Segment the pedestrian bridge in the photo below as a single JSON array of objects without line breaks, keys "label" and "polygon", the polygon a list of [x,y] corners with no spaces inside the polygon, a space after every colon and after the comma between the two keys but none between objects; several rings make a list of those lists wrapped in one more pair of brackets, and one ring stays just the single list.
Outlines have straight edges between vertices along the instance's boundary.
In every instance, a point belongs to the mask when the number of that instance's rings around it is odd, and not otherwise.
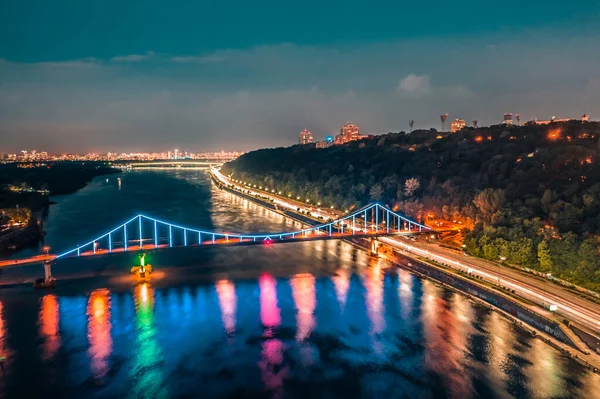
[{"label": "pedestrian bridge", "polygon": [[168,222],[142,214],[137,215],[122,224],[82,245],[78,245],[55,256],[56,259],[80,256],[94,256],[112,253],[150,249],[213,245],[238,245],[282,243],[315,240],[369,237],[388,235],[408,234],[430,230],[427,226],[420,224],[377,203],[374,203],[338,219],[296,231],[252,234],[209,231]]},{"label": "pedestrian bridge", "polygon": [[48,254],[22,259],[0,261],[0,267],[18,266],[83,256],[97,256],[134,251],[195,246],[225,246],[287,243],[304,241],[370,237],[411,234],[432,230],[430,228],[393,211],[387,207],[374,203],[338,219],[321,224],[290,232],[258,233],[242,233],[209,231],[168,222],[150,216],[139,214],[111,230],[100,235],[81,245],[77,245],[58,254]]}]

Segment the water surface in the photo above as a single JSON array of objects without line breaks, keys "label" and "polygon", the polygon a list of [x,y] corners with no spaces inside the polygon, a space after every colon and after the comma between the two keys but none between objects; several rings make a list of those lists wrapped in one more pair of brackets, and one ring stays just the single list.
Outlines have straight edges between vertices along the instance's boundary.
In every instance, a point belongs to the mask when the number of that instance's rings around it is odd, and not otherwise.
[{"label": "water surface", "polygon": [[[55,271],[60,283],[53,292],[35,292],[27,285],[13,285],[0,291],[0,397],[21,398],[194,398],[304,398],[308,397],[347,398],[600,398],[600,378],[483,306],[369,256],[342,242],[327,241],[248,247],[178,249],[149,254],[158,274],[147,284],[136,283],[126,274],[135,257],[135,253],[96,259],[78,259],[56,264]],[[76,194],[58,198],[46,221],[47,243],[54,248],[67,248],[79,240],[88,239],[140,212],[190,226],[240,232],[292,230],[300,225],[215,188],[202,171],[140,171],[123,175],[120,190],[115,177],[97,179]],[[24,280],[41,270],[28,268],[3,271],[2,282]]]}]

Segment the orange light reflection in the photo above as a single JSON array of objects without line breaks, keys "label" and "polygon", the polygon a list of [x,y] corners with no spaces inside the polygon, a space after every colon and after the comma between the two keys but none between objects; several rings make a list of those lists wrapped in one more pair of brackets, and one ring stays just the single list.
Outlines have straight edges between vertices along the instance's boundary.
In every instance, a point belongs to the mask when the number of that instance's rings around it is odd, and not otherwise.
[{"label": "orange light reflection", "polygon": [[313,329],[315,324],[313,312],[314,312],[316,306],[315,283],[315,279],[310,273],[304,273],[302,274],[298,274],[291,278],[290,283],[292,287],[293,298],[297,309],[297,325],[296,340],[303,341],[308,337]]},{"label": "orange light reflection", "polygon": [[231,281],[225,280],[219,280],[216,284],[216,288],[220,306],[223,324],[226,332],[229,336],[235,332],[236,318],[236,309],[237,299],[234,285]]},{"label": "orange light reflection", "polygon": [[90,345],[88,352],[91,360],[91,370],[95,378],[101,378],[105,376],[108,371],[108,359],[112,351],[111,325],[110,318],[110,292],[106,289],[98,289],[91,293],[88,302],[87,312],[88,318],[88,338]]},{"label": "orange light reflection", "polygon": [[59,331],[59,304],[56,296],[52,294],[43,296],[38,321],[40,333],[44,340],[43,347],[43,356],[44,360],[48,360],[54,356],[60,347],[61,343]]}]

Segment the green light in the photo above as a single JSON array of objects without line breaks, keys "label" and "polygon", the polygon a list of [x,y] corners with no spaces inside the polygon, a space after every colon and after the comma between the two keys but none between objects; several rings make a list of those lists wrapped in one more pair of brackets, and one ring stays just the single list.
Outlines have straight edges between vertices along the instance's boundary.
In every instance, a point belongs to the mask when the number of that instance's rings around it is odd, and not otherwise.
[{"label": "green light", "polygon": [[145,257],[146,255],[144,254],[140,256],[140,264],[141,266],[145,266]]}]

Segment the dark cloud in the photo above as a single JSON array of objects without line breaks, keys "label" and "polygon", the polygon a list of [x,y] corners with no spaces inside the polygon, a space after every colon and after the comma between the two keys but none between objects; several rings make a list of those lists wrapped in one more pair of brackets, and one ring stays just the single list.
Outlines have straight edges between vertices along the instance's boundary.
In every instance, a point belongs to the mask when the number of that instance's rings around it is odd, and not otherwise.
[{"label": "dark cloud", "polygon": [[497,36],[444,41],[434,39],[357,45],[311,47],[288,44],[256,47],[244,50],[222,50],[205,54],[171,55],[148,53],[116,56],[108,59],[85,59],[62,62],[26,63],[0,62],[0,131],[3,152],[34,148],[56,151],[158,150],[178,147],[191,150],[248,149],[292,144],[300,130],[308,127],[318,139],[334,132],[346,121],[353,120],[365,132],[381,133],[406,129],[408,120],[415,119],[415,127],[438,127],[440,112],[486,124],[499,122],[503,112],[520,113],[523,120],[535,117],[546,118],[552,115],[577,116],[585,111],[600,114],[600,55],[592,50],[598,38],[546,39],[543,35]]}]

